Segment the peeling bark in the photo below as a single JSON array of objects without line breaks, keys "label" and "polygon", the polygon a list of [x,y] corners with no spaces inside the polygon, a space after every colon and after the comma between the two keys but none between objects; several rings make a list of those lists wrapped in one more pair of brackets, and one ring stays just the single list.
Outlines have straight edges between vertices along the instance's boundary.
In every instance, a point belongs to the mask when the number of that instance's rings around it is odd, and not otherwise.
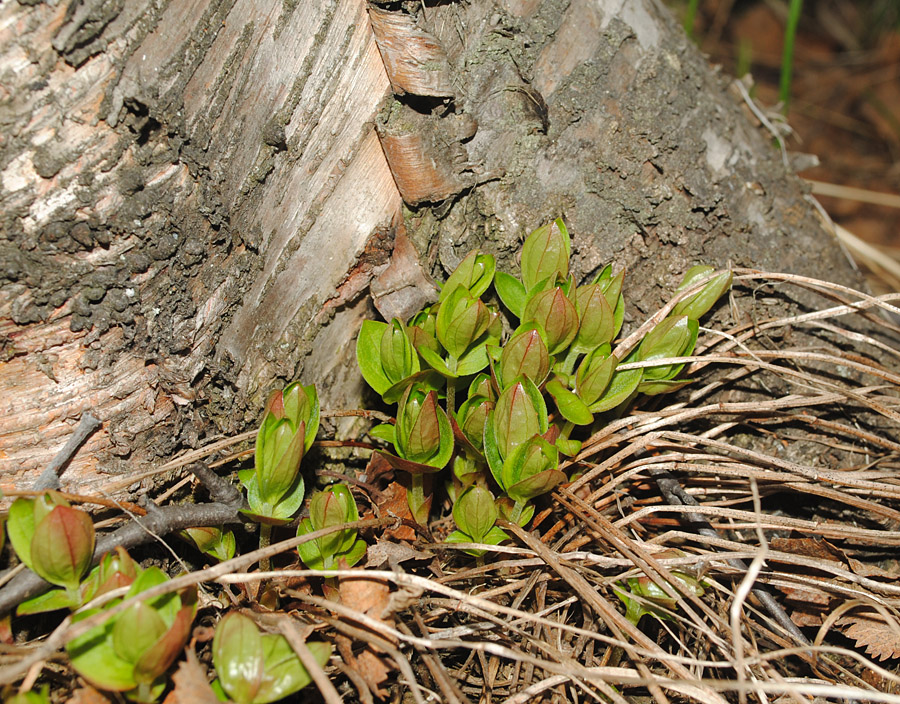
[{"label": "peeling bark", "polygon": [[[65,440],[83,410],[105,421],[62,477],[64,488],[84,492],[123,485],[103,473],[134,475],[216,433],[232,433],[255,421],[270,386],[298,377],[319,383],[326,406],[355,403],[362,388],[352,366],[353,337],[368,312],[367,285],[388,267],[403,198],[409,206],[404,226],[428,273],[441,277],[474,245],[494,251],[510,268],[522,237],[539,224],[562,214],[574,235],[575,273],[586,274],[612,259],[628,267],[631,316],[653,310],[687,267],[699,261],[787,270],[858,283],[838,244],[821,227],[799,184],[769,140],[656,0],[479,0],[403,9],[367,8],[362,0],[185,0],[92,0],[51,5],[0,4],[0,264],[0,486],[30,484]],[[388,272],[380,283],[388,293],[394,284]]]}]

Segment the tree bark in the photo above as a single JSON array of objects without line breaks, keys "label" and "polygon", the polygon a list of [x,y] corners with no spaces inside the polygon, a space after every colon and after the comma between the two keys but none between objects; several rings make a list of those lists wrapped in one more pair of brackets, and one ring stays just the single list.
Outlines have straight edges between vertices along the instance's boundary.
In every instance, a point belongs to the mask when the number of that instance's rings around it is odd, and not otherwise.
[{"label": "tree bark", "polygon": [[[105,423],[67,468],[62,481],[69,491],[111,491],[177,451],[254,423],[270,387],[298,377],[318,384],[327,408],[357,404],[363,389],[353,366],[353,341],[361,320],[370,314],[369,287],[383,312],[403,312],[430,296],[428,274],[441,278],[473,246],[482,246],[511,268],[522,236],[541,223],[562,214],[574,236],[575,274],[586,275],[611,259],[627,267],[632,318],[656,308],[687,267],[701,261],[799,272],[858,284],[836,240],[823,229],[800,184],[763,128],[655,0],[504,0],[368,6],[361,0],[87,0],[56,5],[19,1],[0,4],[0,396],[0,488],[30,486],[87,409]],[[404,230],[421,255],[423,270],[403,235]]]}]

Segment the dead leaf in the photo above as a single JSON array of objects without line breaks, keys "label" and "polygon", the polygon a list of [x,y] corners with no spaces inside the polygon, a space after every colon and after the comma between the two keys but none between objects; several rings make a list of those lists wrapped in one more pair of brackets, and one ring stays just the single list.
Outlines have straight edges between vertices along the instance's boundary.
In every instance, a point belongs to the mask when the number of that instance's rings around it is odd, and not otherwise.
[{"label": "dead leaf", "polygon": [[847,560],[852,571],[858,576],[870,578],[879,578],[895,580],[900,577],[900,573],[896,569],[892,570],[885,570],[878,566],[862,562],[849,556]]},{"label": "dead leaf", "polygon": [[387,680],[392,671],[391,667],[378,655],[373,652],[369,647],[357,656],[353,651],[351,639],[343,635],[339,635],[334,639],[341,657],[348,667],[357,673],[362,677],[373,694],[382,699],[388,697],[388,691],[381,688],[381,684]]},{"label": "dead leaf", "polygon": [[879,660],[895,658],[900,658],[900,623],[895,622],[891,624],[886,623],[883,616],[873,611],[867,611],[839,619],[837,623],[847,637],[853,640],[871,656]]},{"label": "dead leaf", "polygon": [[[392,516],[412,522],[414,520],[408,505],[406,489],[398,482],[392,482],[382,493],[382,497],[378,504],[378,508],[382,516]],[[384,530],[383,535],[385,539],[403,540],[410,541],[416,538],[415,530],[408,525],[400,523],[394,527],[390,526]]]},{"label": "dead leaf", "polygon": [[373,545],[368,547],[366,568],[378,568],[386,564],[392,567],[399,565],[404,562],[414,560],[428,560],[434,557],[433,553],[426,551],[417,551],[407,543],[382,540]]},{"label": "dead leaf", "polygon": [[112,700],[108,698],[97,690],[87,685],[74,691],[68,701],[72,704],[112,704]]},{"label": "dead leaf", "polygon": [[398,228],[394,243],[394,248],[389,266],[371,281],[370,288],[374,305],[386,321],[395,318],[406,320],[418,311],[437,300],[439,292],[438,287],[425,272],[420,262],[418,252],[403,230]]},{"label": "dead leaf", "polygon": [[846,557],[842,551],[824,539],[802,538],[776,538],[770,541],[770,546],[773,550],[808,557],[840,562],[846,561]]},{"label": "dead leaf", "polygon": [[189,647],[187,651],[187,658],[180,665],[177,671],[172,677],[174,688],[165,699],[163,704],[220,704],[219,700],[213,691],[209,684],[206,671],[199,662],[193,647]]},{"label": "dead leaf", "polygon": [[366,614],[378,620],[383,620],[383,613],[387,606],[390,593],[390,586],[383,580],[366,577],[363,571],[360,576],[340,577],[338,581],[341,602],[349,607]]}]

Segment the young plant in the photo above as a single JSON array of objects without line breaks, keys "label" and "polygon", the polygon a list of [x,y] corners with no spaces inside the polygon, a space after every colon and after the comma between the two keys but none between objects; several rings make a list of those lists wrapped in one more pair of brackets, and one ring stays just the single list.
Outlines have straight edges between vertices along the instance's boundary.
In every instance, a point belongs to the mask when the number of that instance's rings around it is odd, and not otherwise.
[{"label": "young plant", "polygon": [[454,451],[454,437],[452,427],[445,411],[440,407],[436,392],[419,383],[413,383],[405,391],[399,402],[395,426],[379,426],[383,432],[382,437],[388,437],[393,442],[397,456],[383,454],[391,465],[410,474],[410,487],[407,492],[408,503],[415,520],[424,525],[427,521],[432,499],[429,476],[441,470],[449,463]]},{"label": "young plant", "polygon": [[59,586],[63,590],[54,590],[45,598],[51,605],[47,610],[78,606],[82,599],[80,588],[81,581],[91,564],[95,545],[95,533],[93,524],[88,514],[72,507],[56,492],[47,492],[36,499],[18,498],[9,509],[8,530],[10,541],[22,562],[47,582]]},{"label": "young plant", "polygon": [[[453,508],[453,516],[458,528],[449,535],[446,541],[452,543],[470,542],[491,545],[496,545],[509,537],[502,529],[494,525],[499,515],[492,494],[486,489],[476,486],[472,486],[463,492],[455,502]],[[471,549],[465,552],[479,558],[485,554],[485,550]]]},{"label": "young plant", "polygon": [[[299,545],[298,550],[301,560],[311,569],[321,569],[328,570],[354,566],[366,553],[367,545],[362,539],[357,539],[357,529],[349,528],[320,537]],[[298,536],[306,535],[322,529],[341,525],[359,520],[358,508],[347,485],[337,484],[313,495],[310,501],[310,516],[301,521],[297,531]]]},{"label": "young plant", "polygon": [[[625,585],[613,586],[614,593],[626,605],[626,618],[636,626],[645,614],[663,620],[672,620],[670,613],[676,606],[676,601],[661,587],[645,575],[637,578],[628,578]],[[674,582],[675,591],[696,596],[703,596],[704,588],[695,577],[681,571],[669,570]],[[656,558],[683,556],[680,551],[673,550],[658,554]]]},{"label": "young plant", "polygon": [[183,535],[191,540],[200,551],[220,561],[225,561],[234,557],[236,549],[236,541],[233,531],[225,531],[219,526],[212,527],[201,527],[189,528],[184,531]]},{"label": "young plant", "polygon": [[550,491],[565,479],[565,475],[558,470],[559,452],[550,440],[554,434],[550,429],[545,402],[539,390],[528,377],[522,376],[500,394],[495,408],[488,413],[484,433],[484,450],[488,465],[497,483],[507,495],[498,502],[500,512],[510,521],[524,526],[533,516],[534,506],[529,503],[533,498]]},{"label": "young plant", "polygon": [[314,385],[304,386],[295,381],[282,391],[274,391],[267,401],[265,414],[257,436],[253,470],[239,471],[239,479],[247,491],[250,517],[264,524],[281,524],[289,522],[301,505],[304,495],[304,484],[300,472],[300,462],[314,441],[319,422],[319,402]]},{"label": "young plant", "polygon": [[138,568],[125,549],[117,546],[116,550],[105,554],[98,565],[94,567],[80,585],[79,594],[76,599],[65,590],[51,590],[23,602],[17,608],[17,615],[37,614],[65,608],[74,609],[83,605],[105,593],[121,587],[130,586],[137,577]]},{"label": "young plant", "polygon": [[[212,685],[221,699],[230,700],[238,704],[265,704],[283,699],[307,686],[311,681],[311,677],[285,638],[275,634],[262,634],[252,620],[238,612],[231,612],[218,624],[213,641],[213,662],[218,678]],[[321,642],[311,642],[306,644],[318,664],[323,667],[331,655],[331,645]]]},{"label": "young plant", "polygon": [[[70,641],[66,646],[72,665],[78,673],[94,686],[100,689],[122,692],[129,699],[139,702],[155,702],[166,686],[166,672],[183,649],[189,636],[196,608],[196,589],[187,589],[177,593],[171,592],[136,603],[123,612]],[[167,581],[168,577],[158,567],[151,567],[140,572],[124,598],[128,599]],[[102,612],[104,609],[90,609],[76,614],[72,620],[76,622]],[[118,599],[105,605],[105,609],[119,603]]]}]

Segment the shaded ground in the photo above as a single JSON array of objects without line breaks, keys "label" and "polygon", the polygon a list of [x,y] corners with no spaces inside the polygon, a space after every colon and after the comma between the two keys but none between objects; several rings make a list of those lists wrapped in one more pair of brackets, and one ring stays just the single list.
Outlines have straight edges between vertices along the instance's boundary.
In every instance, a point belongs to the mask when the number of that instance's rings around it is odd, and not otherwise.
[{"label": "shaded ground", "polygon": [[[795,134],[787,140],[790,151],[815,155],[821,164],[801,171],[810,180],[877,192],[868,196],[846,192],[837,197],[824,194],[824,187],[815,186],[813,190],[834,221],[897,261],[900,257],[900,31],[900,4],[886,1],[806,0],[796,40],[791,103],[786,117]],[[752,74],[755,98],[765,106],[777,105],[782,61],[782,42],[788,2],[736,2],[732,0],[701,1],[694,30],[698,43],[711,60],[733,75]],[[876,292],[900,289],[900,279],[878,267],[871,283]],[[881,194],[892,195],[893,206],[876,204],[860,199]]]}]

